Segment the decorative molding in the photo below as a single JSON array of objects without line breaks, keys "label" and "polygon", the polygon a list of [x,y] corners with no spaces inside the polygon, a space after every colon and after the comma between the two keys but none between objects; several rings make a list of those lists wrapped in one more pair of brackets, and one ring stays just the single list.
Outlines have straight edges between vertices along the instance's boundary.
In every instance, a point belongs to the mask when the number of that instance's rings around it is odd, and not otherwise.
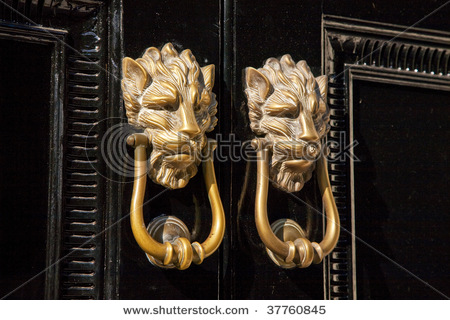
[{"label": "decorative molding", "polygon": [[324,44],[322,60],[326,74],[335,74],[335,63],[345,63],[416,72],[422,72],[437,75],[450,76],[450,44],[449,39],[450,33],[420,29],[404,27],[387,24],[378,24],[370,22],[324,15],[323,22],[323,38]]},{"label": "decorative molding", "polygon": [[49,112],[50,120],[49,126],[50,130],[49,134],[50,138],[49,147],[50,147],[49,160],[48,212],[47,231],[46,264],[45,299],[54,299],[58,297],[59,283],[59,265],[58,261],[60,257],[62,236],[61,238],[61,228],[63,201],[62,199],[63,191],[63,152],[62,141],[64,134],[64,121],[65,71],[66,63],[65,56],[62,44],[65,40],[68,33],[64,30],[53,29],[40,27],[26,26],[19,27],[0,22],[0,39],[4,39],[28,42],[39,44],[44,44],[52,46],[51,67],[48,71],[51,75]]},{"label": "decorative molding", "polygon": [[68,54],[67,109],[67,117],[65,163],[65,195],[63,255],[69,254],[62,262],[61,291],[61,299],[100,299],[103,293],[102,287],[104,264],[104,215],[105,179],[101,173],[104,172],[101,156],[101,136],[105,129],[105,103],[106,85],[105,81],[107,77],[104,60],[106,55],[101,28],[96,23],[90,31],[88,40],[81,32],[80,39],[73,45],[77,52],[70,50]]},{"label": "decorative molding", "polygon": [[0,37],[5,38],[30,42],[41,43],[46,43],[53,44],[56,42],[60,42],[64,40],[68,33],[66,30],[36,26],[22,25],[13,25],[0,21]]},{"label": "decorative molding", "polygon": [[[360,79],[444,90],[450,90],[450,33],[385,24],[333,16],[324,16],[322,22],[322,61],[323,73],[328,75],[330,79],[328,98],[331,114],[329,140],[349,145],[351,139],[351,108],[350,103],[352,79]],[[325,298],[330,299],[356,299],[356,291],[354,217],[352,198],[351,161],[346,158],[329,165],[329,170],[333,192],[340,215],[341,225],[344,229],[335,249],[326,262],[324,271],[325,281]],[[339,149],[331,149],[331,157],[339,155]],[[345,140],[341,139],[343,131]]]},{"label": "decorative molding", "polygon": [[[327,299],[348,299],[350,277],[351,271],[348,264],[348,253],[347,248],[350,241],[349,234],[341,230],[340,237],[334,250],[325,260],[325,264],[328,268],[325,283],[328,287]],[[346,113],[346,102],[345,95],[346,89],[342,79],[336,78],[330,78],[328,96],[328,103],[330,110],[330,129],[328,139],[330,150],[329,159],[337,159],[340,155],[339,145],[346,136],[342,136],[342,132],[347,130]],[[330,182],[336,205],[339,213],[340,224],[345,230],[349,230],[349,212],[347,204],[348,194],[348,186],[345,184],[348,179],[347,159],[345,158],[339,161],[330,161],[328,166],[330,178]]]},{"label": "decorative molding", "polygon": [[[109,169],[106,173],[105,215],[104,219],[105,231],[105,244],[104,291],[103,298],[107,300],[115,299],[119,299],[120,269],[121,225],[119,222],[123,215],[122,204],[123,184],[118,182],[125,178],[113,170]],[[108,78],[108,94],[107,99],[108,103],[105,112],[105,116],[107,117],[106,128],[110,128],[122,121],[124,117],[124,110],[123,105],[120,79],[117,75],[121,74],[121,66],[119,62],[123,56],[123,44],[122,15],[123,9],[122,4],[122,0],[112,0],[107,10],[108,32],[108,51],[107,64],[109,73]]]},{"label": "decorative molding", "polygon": [[[50,162],[50,196],[47,258],[46,287],[45,298],[50,299],[97,299],[117,297],[117,279],[119,263],[116,252],[118,248],[117,228],[106,228],[116,223],[120,214],[119,207],[106,201],[119,201],[119,187],[103,177],[112,177],[101,157],[101,137],[110,122],[106,117],[120,114],[120,82],[117,77],[117,70],[106,70],[108,65],[117,66],[122,53],[114,51],[121,48],[121,34],[113,30],[121,24],[116,19],[121,16],[120,0],[114,0],[110,2],[93,0],[59,1],[40,0],[20,1],[0,3],[0,38],[54,45],[52,57],[52,100],[51,122],[52,135]],[[51,25],[61,29],[49,28],[40,25]],[[112,107],[106,108],[108,97]],[[105,240],[108,244],[105,249]]]},{"label": "decorative molding", "polygon": [[0,5],[0,20],[17,23],[29,24],[31,21],[40,25],[45,25],[50,19],[60,15],[82,18],[95,12],[106,2],[103,0],[15,0],[4,0]]}]

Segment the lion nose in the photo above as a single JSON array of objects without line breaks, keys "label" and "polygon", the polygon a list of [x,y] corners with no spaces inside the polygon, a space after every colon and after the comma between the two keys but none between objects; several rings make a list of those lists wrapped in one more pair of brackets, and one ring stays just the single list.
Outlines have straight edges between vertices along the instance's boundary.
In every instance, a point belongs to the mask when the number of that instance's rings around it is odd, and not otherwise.
[{"label": "lion nose", "polygon": [[302,129],[302,133],[296,138],[298,139],[307,142],[312,142],[316,143],[319,139],[312,117],[304,113],[301,113],[299,117],[300,124]]},{"label": "lion nose", "polygon": [[201,132],[196,120],[194,113],[192,108],[183,104],[181,104],[179,108],[179,114],[181,121],[181,126],[179,129],[179,131],[187,134],[192,137],[197,135]]}]

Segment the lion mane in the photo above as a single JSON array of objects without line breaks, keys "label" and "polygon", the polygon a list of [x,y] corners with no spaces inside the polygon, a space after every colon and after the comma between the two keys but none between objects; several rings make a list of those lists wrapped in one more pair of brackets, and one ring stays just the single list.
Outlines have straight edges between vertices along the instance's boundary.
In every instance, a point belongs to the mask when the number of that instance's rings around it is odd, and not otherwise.
[{"label": "lion mane", "polygon": [[275,58],[268,58],[263,67],[258,69],[248,68],[246,73],[247,85],[245,92],[248,98],[249,116],[252,130],[259,135],[270,134],[275,128],[279,134],[288,138],[297,138],[296,125],[290,125],[296,122],[301,106],[314,115],[314,122],[317,132],[321,139],[329,130],[329,112],[326,104],[327,86],[327,76],[314,77],[305,61],[294,62],[290,55],[286,54],[279,60]]},{"label": "lion mane", "polygon": [[[262,68],[256,69],[250,67],[246,69],[246,87],[245,91],[248,101],[250,125],[253,132],[273,143],[273,150],[270,171],[270,175],[273,185],[288,192],[299,191],[310,178],[315,167],[314,159],[321,153],[321,142],[329,130],[329,109],[326,104],[327,84],[327,76],[314,77],[305,61],[294,62],[290,55],[283,55],[281,59],[269,58]],[[304,166],[294,168],[290,160],[303,161]],[[313,144],[316,147],[307,147]],[[307,150],[313,150],[310,154]]]},{"label": "lion mane", "polygon": [[[153,147],[150,159],[149,175],[153,181],[169,188],[175,189],[184,187],[187,183],[197,172],[197,167],[201,160],[201,152],[207,143],[205,133],[213,130],[217,123],[217,103],[215,95],[212,91],[214,84],[214,65],[200,67],[191,51],[187,49],[178,54],[172,44],[168,43],[160,50],[154,47],[148,48],[141,58],[134,60],[127,57],[123,60],[123,71],[122,88],[127,117],[129,124],[145,130]],[[196,160],[175,162],[168,161],[166,157],[172,154],[181,154],[187,152]],[[199,132],[187,132],[180,129],[186,118],[190,123],[197,122]]]}]

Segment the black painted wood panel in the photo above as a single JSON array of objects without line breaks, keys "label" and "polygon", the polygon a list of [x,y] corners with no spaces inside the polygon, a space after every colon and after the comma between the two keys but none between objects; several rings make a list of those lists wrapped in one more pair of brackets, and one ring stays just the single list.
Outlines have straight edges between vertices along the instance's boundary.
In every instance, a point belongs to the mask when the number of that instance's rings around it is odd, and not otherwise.
[{"label": "black painted wood panel", "polygon": [[[123,1],[123,12],[124,55],[135,59],[141,56],[148,47],[161,47],[170,41],[179,52],[185,49],[190,49],[201,66],[215,63],[216,69],[216,84],[213,90],[218,97],[219,122],[214,131],[207,136],[214,139],[218,133],[222,133],[221,124],[227,121],[228,105],[221,104],[219,92],[220,88],[221,60],[220,52],[221,14],[221,4],[218,0],[199,3],[186,1]],[[124,299],[218,299],[220,294],[222,251],[220,250],[207,259],[200,265],[191,265],[189,269],[183,271],[162,269],[152,266],[143,251],[139,248],[132,234],[128,217],[133,178],[124,177],[122,214],[124,218],[121,227],[120,283],[119,298]],[[147,186],[144,209],[145,219],[147,223],[159,215],[175,215],[187,225],[190,231],[197,225],[197,241],[202,242],[208,235],[211,224],[211,214],[201,169],[186,187],[180,190],[168,191],[149,180]],[[221,163],[216,161],[215,166],[224,208],[228,217],[228,207],[227,190],[223,190]],[[196,210],[200,210],[200,220],[196,219]]]},{"label": "black painted wood panel", "polygon": [[[250,129],[243,82],[244,69],[249,66],[261,68],[265,60],[271,57],[279,57],[284,54],[290,54],[295,61],[306,60],[316,76],[320,75],[320,2],[265,1],[257,4],[253,1],[234,1],[232,6],[233,18],[233,76],[232,94],[233,98],[232,125],[231,132],[241,141],[251,140],[255,136]],[[254,205],[256,182],[256,162],[248,163],[242,160],[232,164],[232,199],[231,222],[234,226],[232,240],[232,266],[229,271],[232,284],[230,297],[236,299],[320,299],[324,298],[323,285],[323,272],[322,265],[314,265],[306,269],[284,270],[275,265],[269,258],[257,233],[254,217]],[[283,218],[290,218],[299,222],[305,229],[308,221],[308,228],[313,230],[315,240],[320,240],[322,227],[321,204],[315,192],[317,188],[313,178],[303,190],[292,195],[280,191],[269,185],[269,198],[268,209],[270,222]],[[305,204],[307,200],[313,204],[312,208]]]},{"label": "black painted wood panel", "polygon": [[[10,299],[43,299],[45,295],[45,277],[46,257],[49,202],[48,197],[50,162],[50,150],[51,140],[49,134],[51,111],[50,75],[52,46],[48,44],[38,44],[0,39],[0,140],[5,149],[0,158],[0,201],[1,205],[0,224],[0,258],[3,262],[0,267],[0,296]],[[31,51],[35,53],[31,58],[26,54]]]},{"label": "black painted wood panel", "polygon": [[[215,92],[219,103],[217,128],[208,135],[230,150],[230,140],[241,144],[254,136],[250,130],[242,79],[245,66],[261,67],[266,59],[288,53],[296,60],[306,59],[316,77],[322,73],[330,75],[328,101],[331,111],[330,142],[349,144],[351,90],[358,89],[354,97],[374,99],[402,91],[369,85],[353,89],[349,76],[360,76],[370,68],[374,79],[385,75],[395,85],[407,80],[415,85],[424,84],[428,90],[442,89],[449,82],[440,80],[449,74],[450,55],[448,38],[450,7],[445,0],[419,1],[398,1],[376,0],[365,2],[324,0],[282,1],[217,0],[213,1],[134,1],[126,0],[100,1],[6,1],[0,5],[1,37],[5,27],[14,29],[16,40],[52,44],[51,69],[52,75],[50,102],[61,113],[54,113],[49,123],[51,142],[48,166],[38,171],[49,174],[49,207],[46,262],[45,290],[38,291],[34,297],[69,299],[332,299],[360,298],[386,298],[399,297],[395,292],[407,292],[408,282],[385,282],[375,287],[372,269],[354,259],[353,226],[366,231],[362,236],[371,238],[366,222],[375,222],[386,238],[395,242],[402,233],[402,242],[409,236],[405,230],[392,231],[398,215],[392,214],[385,220],[353,220],[351,208],[351,173],[348,158],[329,164],[331,181],[343,228],[337,248],[322,264],[305,269],[285,270],[276,267],[267,256],[254,225],[255,163],[239,160],[216,161],[215,167],[227,220],[226,234],[221,248],[200,266],[193,265],[186,271],[164,270],[151,266],[131,235],[128,214],[133,179],[108,167],[108,160],[102,154],[102,141],[108,128],[125,121],[120,90],[121,60],[124,56],[139,57],[147,47],[172,42],[178,50],[190,48],[201,65],[216,64]],[[184,190],[166,191],[149,180],[146,200],[159,196],[145,205],[146,222],[161,214],[175,214],[191,228],[197,227],[199,241],[208,234],[210,223],[210,209],[200,170]],[[288,217],[299,221],[317,241],[321,239],[323,224],[317,186],[313,179],[300,193],[289,195],[269,187],[269,220]],[[405,266],[419,262],[410,269],[443,290],[436,281],[445,282],[445,277],[421,260],[435,257],[433,250],[447,247],[435,245],[430,236],[426,245],[435,246],[424,256],[404,255],[395,248],[388,252],[405,258]],[[358,73],[343,72],[347,65],[362,67]],[[355,248],[370,260],[372,251],[363,251],[360,245]],[[331,146],[331,156],[339,157],[341,149]],[[419,298],[435,298],[434,292],[415,296]],[[411,286],[413,292],[424,292],[423,287]],[[404,272],[393,273],[399,279],[406,279]],[[388,264],[375,259],[384,271]],[[194,219],[196,208],[201,214],[201,220]],[[53,28],[35,33],[32,28]],[[39,201],[38,192],[31,195],[33,201]],[[424,175],[423,184],[428,185],[430,177]],[[364,210],[364,203],[358,202],[359,212]],[[422,228],[410,221],[412,230]],[[358,115],[373,118],[379,113]],[[355,197],[365,195],[356,189]],[[132,159],[133,150],[125,150]],[[393,275],[385,272],[385,280]]]},{"label": "black painted wood panel", "polygon": [[[341,238],[335,251],[341,261],[335,261],[333,253],[327,266],[329,283],[328,294],[330,298],[390,299],[397,298],[435,299],[445,297],[438,285],[433,289],[422,278],[431,280],[446,261],[445,256],[425,266],[422,253],[404,256],[398,254],[415,242],[415,250],[437,258],[442,250],[440,242],[432,240],[443,237],[442,232],[423,238],[412,234],[407,230],[430,230],[429,224],[447,222],[447,217],[438,197],[426,202],[432,212],[439,211],[438,217],[410,210],[406,213],[401,208],[408,208],[408,199],[402,191],[408,189],[413,193],[417,191],[407,177],[415,171],[408,168],[406,154],[413,144],[425,148],[429,143],[438,143],[425,154],[436,151],[441,154],[436,133],[446,136],[446,130],[437,119],[430,120],[430,113],[436,104],[442,106],[441,116],[446,118],[446,103],[449,81],[447,58],[449,47],[449,33],[332,16],[324,16],[323,69],[330,75],[332,83],[336,82],[342,84],[337,93],[334,85],[330,86],[330,107],[340,104],[341,108],[332,123],[331,141],[340,133],[345,133],[344,146],[354,145],[349,151],[365,159],[348,157],[336,168],[341,177],[336,176],[331,164],[332,180],[337,178],[333,192],[344,208],[340,212],[344,234]],[[400,161],[402,179],[392,173],[386,181],[376,181],[378,169],[385,172],[388,167],[382,167],[388,162],[394,163]],[[436,180],[432,171],[426,170],[422,183],[424,187],[433,185]],[[422,120],[441,128],[424,131]],[[388,190],[390,204],[383,206],[383,197],[378,196]],[[381,147],[389,145],[388,149],[395,148],[397,154],[388,159],[389,151]],[[399,137],[393,137],[392,129],[401,124],[404,132],[396,131]],[[422,197],[416,199],[416,208],[421,208],[426,198]],[[445,166],[445,157],[436,161]],[[413,138],[412,131],[422,133]],[[437,184],[445,185],[445,178]],[[440,275],[440,280],[445,283],[445,277]],[[385,157],[383,161],[371,160]],[[398,183],[405,180],[405,187]],[[339,281],[335,283],[334,278],[339,276]],[[367,150],[378,153],[370,155]],[[366,81],[362,87],[360,80]],[[435,90],[433,95],[428,90]],[[413,221],[405,223],[405,219]],[[416,263],[422,266],[418,269]]]},{"label": "black painted wood panel", "polygon": [[447,248],[450,238],[447,230],[450,220],[446,213],[449,203],[445,186],[448,182],[448,151],[445,146],[449,138],[448,125],[449,121],[450,91],[443,91],[363,81],[355,81],[352,99],[356,102],[353,111],[354,137],[359,143],[354,155],[360,160],[354,164],[355,208],[355,234],[366,243],[356,241],[356,278],[358,299],[441,299],[449,295],[450,278],[447,271],[450,266],[450,254]]}]

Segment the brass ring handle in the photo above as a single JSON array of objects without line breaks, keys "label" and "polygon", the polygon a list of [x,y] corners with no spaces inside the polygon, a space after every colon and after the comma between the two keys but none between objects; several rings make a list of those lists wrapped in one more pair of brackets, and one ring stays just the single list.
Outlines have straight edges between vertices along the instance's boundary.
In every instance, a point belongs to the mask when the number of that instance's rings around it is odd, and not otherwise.
[{"label": "brass ring handle", "polygon": [[207,157],[203,164],[203,170],[204,178],[212,211],[212,225],[210,233],[206,240],[202,243],[195,242],[191,243],[186,237],[180,237],[171,243],[169,242],[161,243],[157,241],[148,233],[143,216],[143,203],[146,185],[147,175],[147,159],[148,137],[144,134],[133,134],[127,139],[127,143],[135,148],[135,177],[130,212],[130,217],[132,232],[139,246],[144,251],[154,259],[161,261],[164,266],[172,264],[177,268],[181,270],[187,269],[191,263],[201,264],[203,260],[215,252],[220,245],[224,235],[225,229],[225,217],[223,208],[216,181],[212,156],[213,141],[208,141],[208,152]]},{"label": "brass ring handle", "polygon": [[[221,243],[225,232],[225,216],[217,184],[212,156],[212,152],[215,147],[216,146],[208,148],[207,158],[202,165],[204,179],[212,212],[212,225],[210,233],[206,240],[200,245],[203,247],[205,254],[204,258],[208,257],[217,250]],[[208,145],[211,145],[216,142],[209,138]]]},{"label": "brass ring handle", "polygon": [[[258,69],[248,67],[245,72],[245,91],[248,101],[250,127],[260,138],[253,140],[253,145],[257,152],[257,188],[255,202],[255,217],[258,234],[265,245],[269,257],[278,265],[285,268],[301,267],[306,268],[312,263],[320,263],[335,247],[340,234],[339,217],[332,193],[328,176],[326,159],[323,153],[328,148],[323,148],[323,142],[330,127],[330,111],[326,103],[327,87],[327,76],[314,77],[305,61],[294,62],[290,55],[286,54],[279,59],[275,58],[268,58],[263,67]],[[315,166],[326,217],[326,230],[323,240],[319,243],[310,241],[299,224],[289,219],[280,219],[270,225],[267,210],[267,197],[270,178],[274,186],[288,192],[298,192],[311,177]]]},{"label": "brass ring handle", "polygon": [[340,223],[339,216],[335,201],[333,196],[329,179],[327,164],[326,158],[323,156],[317,160],[317,174],[319,187],[322,197],[322,201],[326,215],[326,227],[324,239],[318,244],[322,250],[322,254],[321,260],[332,251],[335,247],[339,238],[340,232]]},{"label": "brass ring handle", "polygon": [[261,143],[256,142],[257,152],[257,188],[255,202],[255,220],[258,234],[268,250],[276,255],[278,265],[288,268],[295,266],[303,268],[308,266],[312,263],[319,264],[334,248],[339,238],[340,232],[340,224],[338,212],[331,190],[328,174],[326,159],[322,156],[317,161],[317,173],[318,181],[326,214],[326,229],[324,237],[320,243],[312,242],[303,237],[294,239],[292,238],[285,241],[280,240],[274,233],[268,219],[267,206],[269,179],[269,147],[265,146]]},{"label": "brass ring handle", "polygon": [[[185,269],[193,262],[199,265],[207,257],[217,250],[223,238],[225,230],[225,217],[216,181],[212,156],[215,145],[215,141],[206,139],[206,132],[211,132],[217,124],[217,101],[213,89],[215,76],[214,65],[200,66],[190,49],[186,49],[179,53],[170,42],[160,50],[155,47],[148,48],[141,57],[135,60],[128,57],[124,58],[122,66],[122,89],[126,112],[129,123],[145,132],[129,136],[127,142],[135,148],[135,178],[131,206],[131,228],[138,244],[146,253],[151,263],[159,267]],[[198,166],[202,159],[204,178],[212,211],[212,224],[210,234],[203,243],[190,241],[191,234],[185,224],[175,216],[162,216],[155,218],[146,229],[142,208],[146,184],[147,174],[156,183],[171,189],[184,188],[190,179],[196,175]],[[147,151],[151,151],[150,160],[147,159]],[[147,161],[150,163],[148,173]]]}]

